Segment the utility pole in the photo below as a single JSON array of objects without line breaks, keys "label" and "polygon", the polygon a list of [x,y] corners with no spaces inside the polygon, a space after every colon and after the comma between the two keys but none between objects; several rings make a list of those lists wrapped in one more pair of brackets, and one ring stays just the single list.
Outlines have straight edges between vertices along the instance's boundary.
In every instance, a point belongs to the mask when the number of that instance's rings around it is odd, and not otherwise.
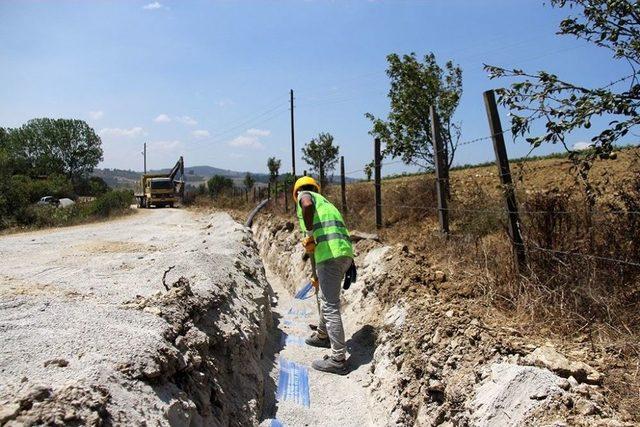
[{"label": "utility pole", "polygon": [[294,120],[294,96],[292,88],[290,91],[290,112],[291,134],[291,142],[292,164],[292,171],[293,179],[296,180],[295,157],[295,143]]},{"label": "utility pole", "polygon": [[147,170],[146,153],[146,143],[145,141],[143,150],[144,164],[144,173],[146,176]]}]

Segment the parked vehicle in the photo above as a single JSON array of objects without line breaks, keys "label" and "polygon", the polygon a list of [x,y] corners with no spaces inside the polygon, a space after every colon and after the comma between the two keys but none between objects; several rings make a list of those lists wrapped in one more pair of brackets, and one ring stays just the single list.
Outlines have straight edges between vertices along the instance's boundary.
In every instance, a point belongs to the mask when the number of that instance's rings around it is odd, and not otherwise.
[{"label": "parked vehicle", "polygon": [[52,196],[43,196],[37,203],[37,205],[41,205],[42,206],[46,205],[57,206],[59,205],[59,200],[56,198]]}]

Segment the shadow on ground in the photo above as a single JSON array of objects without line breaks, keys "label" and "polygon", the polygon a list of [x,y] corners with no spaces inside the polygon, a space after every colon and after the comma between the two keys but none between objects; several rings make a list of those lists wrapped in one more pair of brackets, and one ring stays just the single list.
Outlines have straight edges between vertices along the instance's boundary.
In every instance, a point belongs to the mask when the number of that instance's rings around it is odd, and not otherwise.
[{"label": "shadow on ground", "polygon": [[358,331],[356,331],[346,343],[348,351],[350,355],[348,362],[349,372],[354,371],[363,365],[369,364],[372,360],[375,349],[376,337],[376,329],[371,325],[363,325]]},{"label": "shadow on ground", "polygon": [[[267,340],[262,358],[262,364],[264,375],[264,401],[261,419],[265,419],[274,418],[277,411],[277,403],[276,399],[277,385],[271,376],[270,373],[277,362],[276,357],[279,352],[283,349],[284,345],[281,339],[282,333],[281,326],[282,316],[278,313],[272,310],[272,324],[271,329],[267,331]],[[270,296],[272,301],[278,301],[278,296],[275,292]]]}]

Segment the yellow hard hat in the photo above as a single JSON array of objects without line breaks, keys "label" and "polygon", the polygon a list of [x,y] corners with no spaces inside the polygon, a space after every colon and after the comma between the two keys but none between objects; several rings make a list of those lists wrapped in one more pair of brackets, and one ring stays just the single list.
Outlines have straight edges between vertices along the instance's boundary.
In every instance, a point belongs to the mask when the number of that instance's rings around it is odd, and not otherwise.
[{"label": "yellow hard hat", "polygon": [[310,185],[315,187],[315,192],[319,193],[320,191],[320,186],[316,181],[316,180],[311,177],[307,176],[303,176],[296,181],[293,188],[293,197],[296,202],[297,202],[297,193],[301,187],[307,186]]}]

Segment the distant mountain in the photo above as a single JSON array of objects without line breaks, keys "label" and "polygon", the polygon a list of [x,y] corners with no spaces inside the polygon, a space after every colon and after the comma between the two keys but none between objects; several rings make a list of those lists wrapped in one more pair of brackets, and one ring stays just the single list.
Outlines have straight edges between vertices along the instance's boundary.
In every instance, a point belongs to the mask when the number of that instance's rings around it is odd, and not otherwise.
[{"label": "distant mountain", "polygon": [[[215,175],[221,175],[231,178],[237,186],[241,186],[247,172],[242,172],[218,168],[210,166],[190,166],[185,168],[185,180],[188,185],[198,186],[199,184],[204,183],[210,178]],[[93,175],[104,179],[107,184],[112,187],[136,188],[139,182],[142,172],[128,170],[104,168],[106,169],[95,169]],[[270,175],[262,173],[250,173],[257,183],[267,183]],[[166,169],[154,170],[149,171],[149,173],[167,173],[171,170],[167,167]],[[333,182],[339,182],[339,176],[333,176]],[[351,178],[347,178],[347,182],[357,181]]]},{"label": "distant mountain", "polygon": [[[236,185],[241,186],[247,172],[242,172],[223,169],[210,166],[192,166],[190,167],[185,167],[185,181],[190,185],[196,186],[205,182],[214,175],[221,175],[233,179]],[[93,175],[102,178],[109,186],[114,187],[134,188],[138,185],[142,172],[127,170],[106,168],[102,169],[94,169]],[[268,182],[269,174],[256,174],[252,173],[252,175],[257,182],[264,183]],[[167,173],[171,170],[167,168],[158,170],[151,170],[147,173]]]}]

